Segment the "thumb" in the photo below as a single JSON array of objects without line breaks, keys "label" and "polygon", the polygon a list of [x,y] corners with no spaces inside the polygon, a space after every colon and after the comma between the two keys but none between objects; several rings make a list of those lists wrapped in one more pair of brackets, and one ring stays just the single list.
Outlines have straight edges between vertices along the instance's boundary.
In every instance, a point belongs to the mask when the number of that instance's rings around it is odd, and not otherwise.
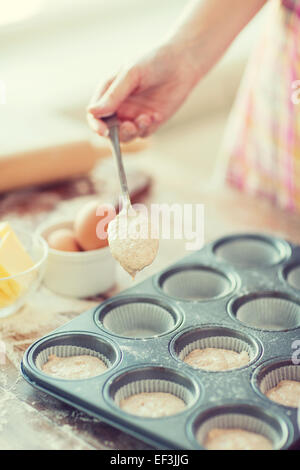
[{"label": "thumb", "polygon": [[107,116],[116,112],[124,100],[137,88],[139,81],[139,76],[138,72],[134,68],[119,74],[109,87],[101,98],[95,103],[89,106],[88,110],[94,117],[99,118]]}]

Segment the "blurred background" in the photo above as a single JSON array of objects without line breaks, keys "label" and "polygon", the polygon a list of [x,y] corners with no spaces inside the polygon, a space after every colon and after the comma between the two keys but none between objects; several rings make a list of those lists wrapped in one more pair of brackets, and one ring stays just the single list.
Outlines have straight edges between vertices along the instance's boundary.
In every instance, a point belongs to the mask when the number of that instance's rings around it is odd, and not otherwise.
[{"label": "blurred background", "polygon": [[[34,111],[48,111],[52,110],[72,113],[84,107],[95,84],[118,69],[121,63],[142,53],[161,40],[189,0],[172,0],[172,2],[127,0],[32,0],[0,0],[1,10],[0,28],[1,38],[1,79],[7,83],[7,99],[10,106],[28,107]],[[214,84],[210,78],[209,88],[215,98],[215,103],[211,103],[209,110],[227,104],[234,94],[240,74],[256,34],[259,21],[258,16],[238,39],[220,66]],[[200,108],[204,115],[208,113],[201,104]],[[207,94],[203,92],[209,102]]]},{"label": "blurred background", "polygon": [[[5,86],[5,102],[0,107],[1,144],[0,149],[0,219],[14,219],[22,217],[22,225],[27,223],[34,229],[45,217],[74,214],[87,198],[100,197],[109,203],[119,195],[119,184],[114,162],[104,157],[111,154],[109,143],[105,139],[93,134],[86,123],[86,107],[96,86],[113,74],[126,62],[142,54],[160,42],[188,3],[188,0],[160,1],[114,0],[0,0],[0,80]],[[198,85],[178,113],[151,138],[123,146],[125,161],[131,194],[139,194],[146,188],[151,189],[151,196],[142,202],[168,203],[202,203],[206,205],[206,240],[233,230],[231,208],[236,201],[236,193],[226,199],[222,190],[205,193],[210,188],[227,119],[250,53],[264,21],[268,4],[241,33],[218,64]],[[156,261],[139,280],[185,254],[184,240],[173,240],[165,244]],[[249,218],[244,218],[243,204],[239,203],[240,214],[235,217],[237,230],[251,229]]]},{"label": "blurred background", "polygon": [[[111,154],[109,143],[105,139],[93,134],[86,122],[86,107],[96,86],[117,71],[124,63],[142,54],[161,40],[189,2],[185,0],[160,1],[116,0],[0,0],[0,79],[6,98],[0,106],[1,145],[0,150],[0,218],[17,220],[33,229],[50,216],[75,214],[87,198],[99,197],[110,203],[119,195],[119,184],[114,162],[104,157]],[[234,196],[226,200],[222,192],[205,195],[206,188],[210,186],[228,116],[252,47],[263,23],[267,5],[241,33],[218,64],[198,85],[178,113],[151,138],[124,146],[125,163],[131,193],[139,195],[144,189],[151,188],[151,195],[146,202],[206,204],[206,240],[221,233],[232,232],[231,204]],[[156,261],[138,280],[185,254],[184,240],[173,240],[165,244]],[[235,229],[249,229],[249,218],[244,219],[242,204]],[[227,219],[215,223],[227,213]]]},{"label": "blurred background", "polygon": [[[49,179],[52,170],[54,179],[58,174],[46,159],[51,158],[56,165],[51,149],[61,153],[61,162],[66,157],[64,173],[81,173],[93,166],[95,157],[93,151],[87,143],[92,137],[85,120],[85,109],[95,86],[116,71],[126,61],[139,55],[160,41],[188,2],[188,0],[174,0],[170,2],[158,0],[145,1],[133,0],[24,0],[0,0],[0,54],[1,58],[0,79],[5,92],[5,101],[0,108],[1,141],[0,156],[1,191]],[[229,110],[237,90],[247,58],[266,11],[262,11],[242,33],[215,69],[200,83],[184,106],[160,132],[159,137],[179,126],[186,126],[187,140],[194,143],[194,150],[199,156],[203,155],[209,172],[213,166]],[[63,153],[62,146],[68,147],[70,143],[77,145],[80,154],[85,153],[86,164],[80,163],[80,156],[73,157],[79,167],[68,170],[69,160]],[[25,156],[31,164],[23,170],[20,159]],[[98,138],[97,147],[107,149],[107,143]],[[41,159],[45,161],[43,169]]]}]

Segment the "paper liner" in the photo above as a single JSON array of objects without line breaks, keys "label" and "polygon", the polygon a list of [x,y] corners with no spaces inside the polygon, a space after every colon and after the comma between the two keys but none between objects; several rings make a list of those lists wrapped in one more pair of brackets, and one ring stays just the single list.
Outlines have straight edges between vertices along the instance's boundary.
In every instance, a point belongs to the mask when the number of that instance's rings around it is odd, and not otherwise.
[{"label": "paper liner", "polygon": [[[178,351],[178,356],[183,362],[185,357],[195,349],[216,348],[230,350],[239,353],[243,351],[247,352],[249,356],[249,363],[254,359],[256,355],[256,351],[255,347],[245,341],[234,337],[226,336],[208,336],[210,337],[201,338],[188,344]],[[237,368],[227,369],[228,370],[232,370]],[[180,338],[177,342],[180,343]],[[198,333],[201,334],[201,331]]]},{"label": "paper liner", "polygon": [[244,237],[224,241],[216,244],[215,253],[217,256],[231,263],[244,267],[261,267],[271,265],[279,262],[281,258],[281,254],[271,242],[270,243],[261,239],[249,238]]},{"label": "paper liner", "polygon": [[50,355],[54,355],[58,357],[70,357],[82,355],[87,355],[91,356],[96,357],[103,361],[105,365],[109,368],[112,366],[111,361],[104,355],[94,350],[88,348],[71,345],[56,345],[58,346],[53,346],[43,349],[37,356],[35,360],[35,364],[38,369],[42,370],[43,365],[47,362]]},{"label": "paper liner", "polygon": [[105,328],[114,333],[125,337],[144,338],[156,336],[167,332],[174,328],[176,320],[170,312],[164,308],[154,303],[140,302],[132,302],[130,303],[125,303],[117,307],[113,307],[110,311],[106,313],[102,321]]},{"label": "paper liner", "polygon": [[280,331],[293,328],[300,326],[300,306],[292,301],[284,298],[279,298],[269,296],[271,297],[264,297],[251,299],[240,306],[237,311],[236,314],[237,319],[249,326],[265,330]]},{"label": "paper liner", "polygon": [[205,420],[198,428],[195,433],[195,437],[200,444],[204,446],[207,435],[211,430],[216,428],[221,429],[240,429],[262,435],[271,441],[273,445],[273,449],[276,449],[283,445],[282,437],[275,428],[271,428],[273,427],[261,419],[249,414],[231,413],[224,413]]},{"label": "paper liner", "polygon": [[220,273],[209,269],[201,268],[198,269],[184,269],[169,275],[165,274],[165,279],[162,283],[162,288],[165,293],[173,297],[181,298],[187,300],[201,300],[215,298],[224,295],[230,291],[231,285],[229,279]]},{"label": "paper liner", "polygon": [[[258,376],[258,384],[260,391],[264,394],[270,390],[278,385],[280,381],[285,380],[292,380],[300,382],[300,365],[292,365],[278,366],[274,365],[269,367],[266,371],[261,373],[261,376]],[[300,394],[299,396],[299,408],[300,406]],[[278,403],[279,405],[284,406],[284,405]]]},{"label": "paper liner", "polygon": [[297,266],[289,271],[287,275],[287,282],[293,287],[297,289],[300,289],[300,266]]},{"label": "paper liner", "polygon": [[[156,379],[143,379],[145,380],[133,381],[128,384],[123,386],[117,390],[114,396],[114,400],[117,406],[121,406],[120,405],[121,400],[125,399],[133,395],[143,393],[151,393],[156,392],[167,393],[171,394],[184,401],[187,407],[192,400],[193,397],[191,392],[188,389],[181,385],[171,381]],[[152,419],[159,419],[159,417],[156,417]]]}]

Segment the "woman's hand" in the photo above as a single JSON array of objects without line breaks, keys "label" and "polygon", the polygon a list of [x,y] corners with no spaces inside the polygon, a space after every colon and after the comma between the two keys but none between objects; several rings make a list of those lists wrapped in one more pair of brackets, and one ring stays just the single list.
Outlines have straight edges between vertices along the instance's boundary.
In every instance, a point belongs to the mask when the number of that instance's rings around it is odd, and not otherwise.
[{"label": "woman's hand", "polygon": [[88,109],[88,122],[99,135],[108,136],[108,128],[101,119],[116,112],[121,122],[120,129],[120,137],[122,141],[128,141],[136,137],[145,137],[152,133],[175,113],[188,95],[193,87],[212,67],[219,59],[239,32],[268,0],[248,0],[247,2],[239,0],[194,0],[189,3],[180,20],[163,45],[152,53],[132,66],[125,69],[110,80],[96,92]]},{"label": "woman's hand", "polygon": [[180,48],[173,48],[171,44],[163,46],[145,57],[132,66],[126,68],[99,88],[93,97],[88,108],[88,121],[93,130],[104,137],[108,135],[107,125],[100,118],[117,112],[120,123],[120,140],[125,142],[138,137],[146,137],[155,131],[158,127],[172,116],[184,101],[197,81],[196,72],[188,58],[188,52]]}]

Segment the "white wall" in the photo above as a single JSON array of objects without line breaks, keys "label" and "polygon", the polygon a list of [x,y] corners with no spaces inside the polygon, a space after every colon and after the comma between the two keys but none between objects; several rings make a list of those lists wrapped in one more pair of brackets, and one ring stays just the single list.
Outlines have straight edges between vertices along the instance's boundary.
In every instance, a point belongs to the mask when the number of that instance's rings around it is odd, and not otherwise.
[{"label": "white wall", "polygon": [[[43,114],[60,112],[75,116],[84,114],[84,108],[97,82],[103,80],[128,59],[141,53],[160,40],[186,4],[186,0],[44,0],[44,8],[34,17],[26,22],[0,29],[0,53],[1,59],[0,78],[6,85],[8,108],[26,112]],[[213,111],[230,103],[236,91],[241,74],[259,24],[258,18],[240,36],[217,68],[198,88],[193,100],[182,112],[182,116],[186,119],[200,108],[204,112]],[[0,113],[5,111],[2,105]],[[31,0],[18,0],[25,2]]]}]

